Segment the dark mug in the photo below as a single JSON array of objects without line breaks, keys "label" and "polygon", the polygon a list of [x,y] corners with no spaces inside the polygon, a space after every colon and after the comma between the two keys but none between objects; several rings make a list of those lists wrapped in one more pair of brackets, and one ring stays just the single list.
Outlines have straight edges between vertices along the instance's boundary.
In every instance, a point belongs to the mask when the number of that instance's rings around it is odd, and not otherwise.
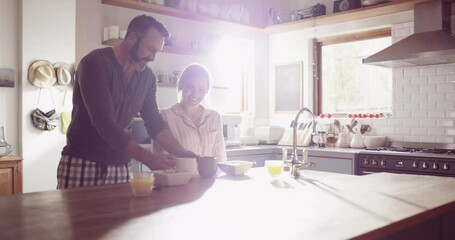
[{"label": "dark mug", "polygon": [[204,178],[212,178],[216,175],[217,171],[218,165],[216,157],[201,157],[197,158],[197,169],[200,176]]}]

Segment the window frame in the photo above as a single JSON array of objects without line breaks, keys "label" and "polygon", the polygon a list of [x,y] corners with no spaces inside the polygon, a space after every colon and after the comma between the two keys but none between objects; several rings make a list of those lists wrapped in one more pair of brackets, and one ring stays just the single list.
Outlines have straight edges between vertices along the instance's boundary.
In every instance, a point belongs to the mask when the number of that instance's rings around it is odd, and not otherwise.
[{"label": "window frame", "polygon": [[[314,102],[313,109],[314,114],[317,116],[321,115],[323,113],[322,104],[322,85],[323,81],[322,74],[322,47],[329,45],[359,41],[392,36],[392,31],[390,27],[385,28],[377,29],[372,30],[353,33],[313,39],[313,84],[314,88],[313,101]],[[335,117],[348,117],[346,113],[337,113]]]}]

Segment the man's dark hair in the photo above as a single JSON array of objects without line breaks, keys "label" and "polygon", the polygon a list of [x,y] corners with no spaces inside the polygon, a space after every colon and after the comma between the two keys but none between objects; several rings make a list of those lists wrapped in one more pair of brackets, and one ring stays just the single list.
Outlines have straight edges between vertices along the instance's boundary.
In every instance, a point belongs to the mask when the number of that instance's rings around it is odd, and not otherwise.
[{"label": "man's dark hair", "polygon": [[162,36],[163,36],[164,40],[167,40],[170,36],[170,34],[168,30],[162,23],[158,21],[154,18],[150,16],[144,15],[139,15],[131,20],[128,26],[127,32],[126,36],[127,36],[132,32],[134,32],[140,35],[145,35],[148,30],[153,27],[153,28],[157,29]]}]

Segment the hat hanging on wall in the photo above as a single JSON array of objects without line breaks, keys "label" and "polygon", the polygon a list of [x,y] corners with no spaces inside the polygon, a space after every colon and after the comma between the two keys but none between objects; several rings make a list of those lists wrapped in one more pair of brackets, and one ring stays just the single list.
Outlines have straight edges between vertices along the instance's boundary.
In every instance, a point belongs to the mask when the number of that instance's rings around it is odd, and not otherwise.
[{"label": "hat hanging on wall", "polygon": [[68,85],[72,82],[73,70],[73,66],[70,64],[65,63],[61,62],[55,62],[54,65],[55,70],[58,84],[63,85]]},{"label": "hat hanging on wall", "polygon": [[40,60],[33,62],[30,66],[28,70],[28,79],[31,84],[37,87],[42,88],[49,88],[53,86],[56,82],[57,81],[55,72],[54,68],[50,62],[45,60]]}]

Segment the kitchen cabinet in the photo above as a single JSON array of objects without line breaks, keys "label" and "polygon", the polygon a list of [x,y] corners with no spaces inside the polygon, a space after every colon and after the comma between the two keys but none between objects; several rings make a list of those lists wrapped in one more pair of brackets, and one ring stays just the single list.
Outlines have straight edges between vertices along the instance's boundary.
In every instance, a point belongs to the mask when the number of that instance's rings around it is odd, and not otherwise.
[{"label": "kitchen cabinet", "polygon": [[8,195],[22,193],[22,158],[14,156],[5,156],[0,158],[0,195]]},{"label": "kitchen cabinet", "polygon": [[307,161],[313,165],[308,168],[312,170],[331,172],[346,174],[354,174],[355,172],[354,166],[355,162],[355,158],[358,151],[354,149],[328,148],[311,148],[306,150]]}]

